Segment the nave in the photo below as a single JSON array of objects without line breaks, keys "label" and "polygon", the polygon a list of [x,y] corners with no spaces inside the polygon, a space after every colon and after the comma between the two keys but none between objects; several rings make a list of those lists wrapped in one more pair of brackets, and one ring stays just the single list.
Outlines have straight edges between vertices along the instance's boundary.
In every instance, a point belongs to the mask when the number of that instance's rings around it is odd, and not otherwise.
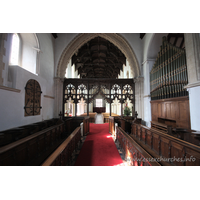
[{"label": "nave", "polygon": [[77,149],[72,156],[72,162],[69,164],[72,166],[127,166],[127,163],[124,157],[124,154],[123,149],[121,149],[119,144],[109,132],[109,124],[103,122],[103,115],[101,114],[97,114],[95,121],[95,123],[90,123],[90,132],[87,136],[83,136],[82,139],[82,143]]},{"label": "nave", "polygon": [[77,159],[75,163],[75,166],[124,166],[123,160],[122,159],[114,142],[113,137],[109,132],[109,125],[108,123],[102,124],[96,124],[90,123],[90,132],[87,136],[84,142]]}]

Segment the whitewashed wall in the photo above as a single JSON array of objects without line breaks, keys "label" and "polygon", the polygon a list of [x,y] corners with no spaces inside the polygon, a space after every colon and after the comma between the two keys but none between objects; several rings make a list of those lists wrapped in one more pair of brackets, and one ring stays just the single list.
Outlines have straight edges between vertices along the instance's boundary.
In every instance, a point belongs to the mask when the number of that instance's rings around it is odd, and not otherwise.
[{"label": "whitewashed wall", "polygon": [[[0,131],[15,127],[32,123],[44,120],[53,118],[54,99],[45,97],[43,96],[46,95],[52,97],[54,96],[54,47],[53,40],[51,34],[38,34],[38,38],[39,40],[42,53],[40,55],[40,73],[38,76],[18,66],[14,66],[13,69],[14,76],[13,77],[11,86],[5,84],[6,88],[1,87],[0,92]],[[38,81],[41,87],[42,92],[41,99],[41,104],[42,108],[41,110],[41,114],[36,116],[30,116],[24,117],[25,92],[25,88],[26,84],[29,79],[34,79]],[[20,93],[16,92],[5,90],[11,87],[20,90]],[[7,72],[9,71],[8,60],[5,67]],[[9,58],[9,52],[7,52],[6,57],[7,61]],[[6,79],[8,79],[8,72],[7,75]],[[9,44],[9,41],[6,43]]]}]

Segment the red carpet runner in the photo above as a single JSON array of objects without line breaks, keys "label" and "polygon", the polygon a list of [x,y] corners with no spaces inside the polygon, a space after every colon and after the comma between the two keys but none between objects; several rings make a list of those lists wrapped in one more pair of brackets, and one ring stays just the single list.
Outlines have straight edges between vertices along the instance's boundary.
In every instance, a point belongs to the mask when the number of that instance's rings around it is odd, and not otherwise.
[{"label": "red carpet runner", "polygon": [[82,147],[78,157],[75,163],[75,166],[117,166],[123,165],[123,162],[120,156],[113,140],[110,133],[109,132],[109,125],[108,123],[102,124],[96,124],[90,123],[90,132],[87,136],[85,141]]}]

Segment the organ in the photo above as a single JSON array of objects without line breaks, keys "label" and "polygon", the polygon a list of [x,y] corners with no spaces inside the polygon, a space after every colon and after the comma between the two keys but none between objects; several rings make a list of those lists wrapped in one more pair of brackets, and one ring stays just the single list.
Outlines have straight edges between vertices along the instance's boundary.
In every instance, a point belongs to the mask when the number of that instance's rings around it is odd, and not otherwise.
[{"label": "organ", "polygon": [[150,83],[151,105],[151,113],[153,122],[160,122],[166,125],[172,125],[172,127],[178,127],[183,128],[190,129],[189,99],[187,90],[183,87],[188,84],[188,80],[186,60],[186,54],[184,49],[174,46],[168,42],[166,37],[163,37],[159,52],[150,74]]},{"label": "organ", "polygon": [[188,96],[188,92],[187,91],[184,87],[188,82],[187,74],[186,57],[185,49],[184,49],[174,46],[167,41],[166,37],[163,37],[162,44],[154,65],[150,73],[150,80],[151,100],[153,100],[171,98],[184,96]]}]

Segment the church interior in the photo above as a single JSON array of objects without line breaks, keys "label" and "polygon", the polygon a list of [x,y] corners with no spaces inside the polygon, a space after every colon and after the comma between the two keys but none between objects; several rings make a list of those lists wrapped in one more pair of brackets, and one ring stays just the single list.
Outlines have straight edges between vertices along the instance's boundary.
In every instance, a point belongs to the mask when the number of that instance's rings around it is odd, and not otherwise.
[{"label": "church interior", "polygon": [[[199,100],[200,88],[200,33],[195,33],[0,33],[0,97],[1,101],[0,110],[0,166],[39,166],[43,165],[64,166],[74,165],[89,166],[113,166],[117,165],[140,166],[200,166],[200,125],[198,121],[200,114]],[[110,149],[105,146],[105,141],[100,142],[101,129],[108,133],[106,137],[111,139],[120,161],[108,163],[109,162],[85,161],[94,154],[97,160],[114,160]],[[83,156],[82,163],[75,160],[79,154]],[[99,136],[92,141],[87,138],[92,137],[92,133]],[[94,152],[102,149],[100,155]],[[97,150],[94,144],[100,145]],[[104,149],[107,154],[102,154]]]},{"label": "church interior", "polygon": [[169,1],[161,3],[157,1],[67,1],[52,1],[37,1],[25,3],[21,1],[3,1],[1,6],[0,57],[0,176],[1,199],[19,199],[23,200],[32,199],[102,199],[194,199],[199,197],[198,186],[200,159],[200,108],[199,104],[200,94],[200,52],[199,7],[196,1],[185,2],[179,1]]}]

